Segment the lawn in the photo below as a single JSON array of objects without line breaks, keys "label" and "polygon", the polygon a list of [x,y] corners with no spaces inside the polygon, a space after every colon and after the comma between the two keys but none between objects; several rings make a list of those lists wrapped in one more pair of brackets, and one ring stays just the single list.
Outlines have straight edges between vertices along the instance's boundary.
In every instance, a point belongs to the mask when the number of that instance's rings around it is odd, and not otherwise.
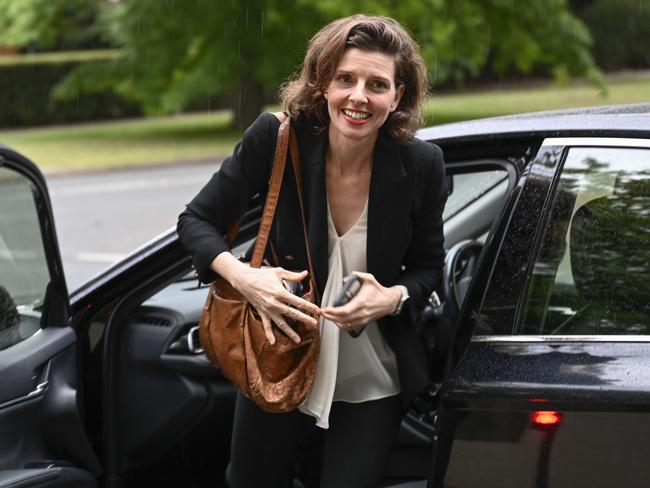
[{"label": "lawn", "polygon": [[513,89],[508,87],[457,94],[443,94],[431,97],[425,108],[425,118],[428,125],[432,125],[471,119],[526,112],[613,104],[646,103],[650,102],[650,73],[612,77],[607,82],[607,88],[605,94],[595,86],[583,84],[575,84],[560,87],[552,85],[540,86],[527,89]]},{"label": "lawn", "polygon": [[214,112],[111,122],[0,132],[0,142],[14,148],[27,156],[48,172],[84,169],[97,169],[188,161],[214,160],[230,153],[240,134],[230,128],[231,115],[227,112]]},{"label": "lawn", "polygon": [[[0,131],[0,142],[15,148],[35,161],[40,167],[49,172],[82,169],[95,169],[152,164],[219,159],[229,154],[240,134],[230,129],[230,114],[226,112],[177,115],[166,117],[20,130]],[[561,87],[546,85],[526,89],[507,87],[495,88],[457,94],[434,94],[425,107],[426,124],[435,124],[514,113],[572,107],[627,103],[650,102],[650,73],[607,80],[608,91],[605,96],[591,85],[577,84]]]}]

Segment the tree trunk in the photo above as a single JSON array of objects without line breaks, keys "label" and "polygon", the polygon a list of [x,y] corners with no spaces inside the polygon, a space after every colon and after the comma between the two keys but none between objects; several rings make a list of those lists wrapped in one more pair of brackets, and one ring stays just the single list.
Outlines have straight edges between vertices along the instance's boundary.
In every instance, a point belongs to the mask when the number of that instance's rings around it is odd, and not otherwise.
[{"label": "tree trunk", "polygon": [[264,103],[264,94],[263,85],[252,76],[249,75],[242,78],[238,87],[235,92],[233,102],[233,128],[240,131],[245,130],[256,119],[263,109]]}]

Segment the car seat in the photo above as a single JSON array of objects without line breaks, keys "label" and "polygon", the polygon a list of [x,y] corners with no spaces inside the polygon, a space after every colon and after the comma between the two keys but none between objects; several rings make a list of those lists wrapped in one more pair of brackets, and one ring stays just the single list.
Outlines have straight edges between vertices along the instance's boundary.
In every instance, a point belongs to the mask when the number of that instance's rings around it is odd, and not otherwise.
[{"label": "car seat", "polygon": [[646,334],[650,332],[650,214],[650,173],[619,173],[612,195],[597,198],[581,206],[573,217],[570,233],[570,256],[573,275],[581,306],[568,329],[573,334]]}]

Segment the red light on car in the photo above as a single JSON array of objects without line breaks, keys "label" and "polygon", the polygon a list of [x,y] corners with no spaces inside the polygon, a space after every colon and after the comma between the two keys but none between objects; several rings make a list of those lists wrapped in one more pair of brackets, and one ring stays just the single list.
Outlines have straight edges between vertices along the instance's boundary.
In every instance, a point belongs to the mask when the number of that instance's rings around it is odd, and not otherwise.
[{"label": "red light on car", "polygon": [[561,420],[561,416],[559,412],[555,411],[535,411],[532,415],[532,421],[535,425],[540,426],[550,426],[559,424]]}]

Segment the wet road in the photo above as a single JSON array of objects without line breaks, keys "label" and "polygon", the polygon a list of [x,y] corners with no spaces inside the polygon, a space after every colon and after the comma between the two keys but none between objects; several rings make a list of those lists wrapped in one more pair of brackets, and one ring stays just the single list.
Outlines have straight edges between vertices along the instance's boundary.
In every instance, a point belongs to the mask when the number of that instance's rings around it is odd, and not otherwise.
[{"label": "wet road", "polygon": [[209,178],[218,166],[216,161],[212,163],[179,165],[155,168],[66,175],[47,175],[47,181],[52,201],[56,228],[69,290],[74,289],[96,273],[175,224],[177,216],[185,205]]}]

